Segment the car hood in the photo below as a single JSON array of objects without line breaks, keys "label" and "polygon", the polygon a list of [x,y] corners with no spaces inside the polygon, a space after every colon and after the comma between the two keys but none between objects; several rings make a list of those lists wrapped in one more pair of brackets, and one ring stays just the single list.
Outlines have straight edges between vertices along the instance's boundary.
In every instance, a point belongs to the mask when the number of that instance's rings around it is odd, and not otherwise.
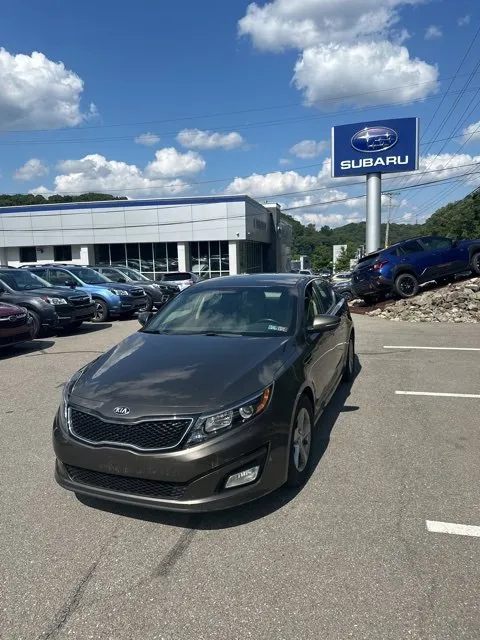
[{"label": "car hood", "polygon": [[[15,290],[12,292],[17,296],[28,297],[32,296],[47,297],[68,298],[75,295],[75,290],[67,287],[46,287],[30,290],[25,290],[21,291]],[[76,295],[81,295],[81,290]]]},{"label": "car hood", "polygon": [[20,314],[25,313],[24,309],[16,305],[0,302],[0,317],[8,317],[12,315],[16,315]]},{"label": "car hood", "polygon": [[266,338],[178,335],[158,335],[139,332],[129,337],[94,361],[76,383],[71,396],[71,403],[99,412],[110,419],[114,417],[113,409],[118,406],[127,406],[130,410],[129,419],[154,415],[195,414],[207,411],[215,411],[245,398],[271,384],[285,363],[293,343],[292,339],[271,337]]}]

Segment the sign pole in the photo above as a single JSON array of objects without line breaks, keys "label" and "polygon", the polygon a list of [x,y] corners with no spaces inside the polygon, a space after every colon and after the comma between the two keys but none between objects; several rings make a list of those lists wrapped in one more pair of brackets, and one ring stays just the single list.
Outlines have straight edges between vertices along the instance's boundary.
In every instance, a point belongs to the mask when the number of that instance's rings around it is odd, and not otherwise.
[{"label": "sign pole", "polygon": [[367,192],[366,197],[366,252],[369,253],[376,251],[381,248],[381,173],[371,173],[366,175],[366,188]]}]

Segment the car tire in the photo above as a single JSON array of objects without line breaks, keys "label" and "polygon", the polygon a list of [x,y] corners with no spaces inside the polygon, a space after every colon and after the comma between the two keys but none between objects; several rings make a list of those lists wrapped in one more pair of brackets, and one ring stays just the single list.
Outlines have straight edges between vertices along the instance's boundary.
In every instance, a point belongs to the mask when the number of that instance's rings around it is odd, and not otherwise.
[{"label": "car tire", "polygon": [[470,262],[470,266],[471,270],[475,275],[480,276],[480,252],[475,252],[471,257]]},{"label": "car tire", "polygon": [[106,322],[109,317],[109,311],[106,303],[102,300],[98,298],[94,298],[95,312],[94,316],[92,319],[93,322],[98,323]]},{"label": "car tire", "polygon": [[139,309],[139,311],[144,312],[149,312],[153,309],[154,303],[153,305],[153,300],[151,296],[147,294],[146,297],[147,300],[145,306]]},{"label": "car tire", "polygon": [[347,291],[342,292],[340,295],[348,302],[352,301],[354,297],[352,292],[347,290]]},{"label": "car tire", "polygon": [[286,485],[292,488],[302,486],[306,481],[309,475],[311,467],[313,442],[314,426],[313,409],[310,401],[306,396],[302,396],[297,406],[293,423],[288,463],[288,475]]},{"label": "car tire", "polygon": [[32,319],[32,339],[35,339],[41,336],[42,330],[41,321],[39,315],[34,311],[27,309],[28,316]]},{"label": "car tire", "polygon": [[351,335],[349,341],[344,368],[343,370],[342,381],[345,382],[352,382],[355,376],[355,344],[354,337],[355,336]]},{"label": "car tire", "polygon": [[406,299],[414,297],[418,293],[419,287],[419,283],[417,279],[413,274],[409,273],[401,273],[395,280],[394,285],[395,293],[402,298]]}]

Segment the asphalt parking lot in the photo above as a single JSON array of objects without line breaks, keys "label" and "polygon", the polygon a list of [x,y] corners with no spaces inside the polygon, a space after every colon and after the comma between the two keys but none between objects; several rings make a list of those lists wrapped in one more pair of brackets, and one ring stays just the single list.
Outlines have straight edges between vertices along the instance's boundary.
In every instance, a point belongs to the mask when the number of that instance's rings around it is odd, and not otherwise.
[{"label": "asphalt parking lot", "polygon": [[[87,326],[80,334],[43,339],[0,355],[1,388],[0,431],[2,442],[0,532],[0,638],[7,640],[88,640],[231,640],[253,638],[257,640],[380,639],[477,640],[480,636],[480,536],[480,422],[480,333],[477,325],[406,324],[355,315],[359,372],[352,386],[341,386],[320,422],[312,477],[300,492],[282,490],[252,505],[215,515],[175,515],[96,503],[84,504],[54,484],[51,426],[63,383],[79,367],[139,327],[136,321]],[[443,534],[441,525],[427,525],[427,521],[471,526]]]}]

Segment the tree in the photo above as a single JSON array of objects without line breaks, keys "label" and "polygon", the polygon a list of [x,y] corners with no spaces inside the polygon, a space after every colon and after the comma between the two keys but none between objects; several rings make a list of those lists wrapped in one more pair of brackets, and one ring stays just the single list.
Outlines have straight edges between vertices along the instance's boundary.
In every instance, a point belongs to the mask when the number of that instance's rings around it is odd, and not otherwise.
[{"label": "tree", "polygon": [[311,265],[313,270],[318,271],[323,268],[330,268],[332,265],[332,247],[328,245],[324,244],[319,244],[315,249],[311,261]]},{"label": "tree", "polygon": [[353,245],[347,245],[347,250],[343,249],[341,253],[334,266],[335,266],[336,271],[348,271],[350,268],[350,260],[354,258],[356,253],[356,247]]}]

